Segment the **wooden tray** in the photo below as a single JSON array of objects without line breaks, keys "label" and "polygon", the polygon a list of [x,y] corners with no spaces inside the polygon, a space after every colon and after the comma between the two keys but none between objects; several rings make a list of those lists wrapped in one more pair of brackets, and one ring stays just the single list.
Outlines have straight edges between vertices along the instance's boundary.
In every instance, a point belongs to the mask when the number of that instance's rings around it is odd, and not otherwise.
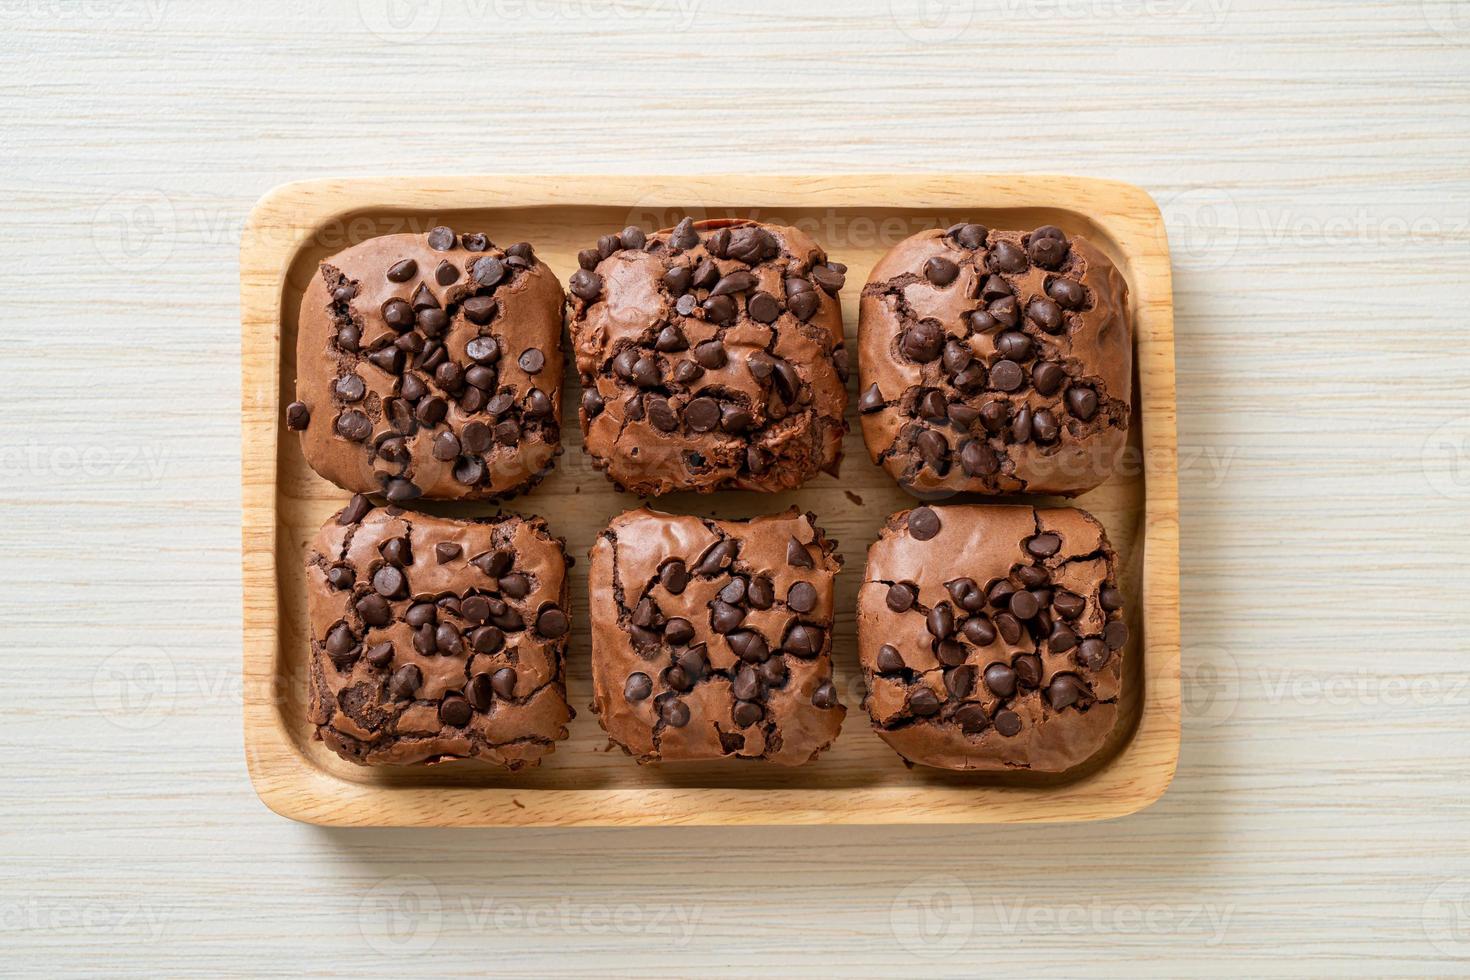
[{"label": "wooden tray", "polygon": [[[486,176],[325,180],[282,185],[258,202],[244,231],[241,256],[244,687],[245,746],[250,774],[261,800],[282,815],[317,824],[417,826],[984,823],[1094,820],[1136,812],[1161,796],[1174,775],[1180,717],[1175,392],[1171,282],[1167,243],[1159,210],[1143,190],[1119,183],[1055,176]],[[633,222],[653,231],[685,216],[742,216],[805,226],[849,272],[843,302],[850,350],[856,351],[857,297],[872,265],[887,248],[915,231],[967,219],[1007,229],[1052,223],[1090,238],[1115,260],[1131,285],[1136,349],[1135,417],[1123,473],[1077,502],[1102,519],[1119,554],[1129,603],[1131,700],[1114,744],[1081,771],[1061,776],[956,774],[906,766],[869,728],[856,664],[854,608],[866,552],[886,514],[914,503],[866,456],[854,411],[840,478],[821,476],[798,492],[771,496],[739,492],[661,497],[655,506],[672,511],[738,518],[797,506],[816,513],[847,559],[838,587],[834,656],[839,690],[850,712],[834,748],[810,766],[788,769],[734,761],[642,767],[608,745],[591,709],[585,558],[597,532],[638,498],[616,492],[583,456],[575,413],[580,388],[568,367],[564,456],[542,486],[506,507],[544,516],[578,559],[573,579],[569,690],[577,715],[566,741],[539,768],[512,775],[473,761],[397,771],[354,768],[311,740],[305,716],[307,638],[301,553],[306,540],[348,495],[314,475],[280,422],[294,385],[297,311],[303,288],[325,255],[367,237],[444,225],[483,231],[499,242],[528,240],[564,281],[576,267],[576,251]],[[440,513],[492,513],[495,506],[445,505]]]}]

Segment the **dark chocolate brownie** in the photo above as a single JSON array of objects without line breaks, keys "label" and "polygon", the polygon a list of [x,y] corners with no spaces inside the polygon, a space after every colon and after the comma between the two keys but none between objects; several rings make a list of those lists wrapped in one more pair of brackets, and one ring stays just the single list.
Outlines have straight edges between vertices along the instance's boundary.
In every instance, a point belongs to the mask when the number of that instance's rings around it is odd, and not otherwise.
[{"label": "dark chocolate brownie", "polygon": [[644,496],[682,490],[744,489],[771,492],[795,488],[822,470],[837,472],[845,430],[847,360],[838,292],[844,283],[845,266],[832,262],[810,237],[798,229],[736,220],[686,221],[650,236],[634,226],[606,237],[579,255],[580,269],[573,275],[571,333],[583,389],[581,413],[585,450],[614,483]]},{"label": "dark chocolate brownie", "polygon": [[473,757],[516,769],[535,764],[568,734],[566,724],[573,716],[565,696],[564,655],[569,630],[567,564],[562,540],[552,537],[541,518],[508,515],[472,522],[406,512],[397,507],[375,508],[368,498],[359,495],[321,528],[306,555],[311,644],[309,713],[318,737],[343,758],[361,764],[403,764]]},{"label": "dark chocolate brownie", "polygon": [[870,551],[858,603],[859,654],[867,688],[865,703],[876,731],[908,762],[950,769],[1064,771],[1090,758],[1106,741],[1116,723],[1127,639],[1113,553],[1100,522],[1079,509],[985,505],[918,508],[892,515]]},{"label": "dark chocolate brownie", "polygon": [[796,766],[810,761],[835,740],[845,714],[832,681],[831,650],[834,581],[841,559],[810,516],[792,511],[745,521],[721,521],[663,514],[644,508],[622,514],[603,532],[593,548],[590,576],[594,709],[611,740],[642,762],[742,758]]},{"label": "dark chocolate brownie", "polygon": [[525,242],[501,249],[479,233],[457,235],[442,225],[426,234],[396,234],[366,240],[325,260],[303,296],[299,323],[296,398],[287,411],[287,427],[300,432],[305,458],[319,474],[347,490],[382,493],[391,501],[504,497],[530,488],[549,471],[559,453],[563,361],[561,333],[565,299],[558,279]]},{"label": "dark chocolate brownie", "polygon": [[931,499],[954,492],[1079,494],[1107,480],[1124,445],[1130,415],[1131,335],[1126,282],[1108,258],[1088,241],[1047,225],[1027,234],[964,224],[917,234],[896,245],[875,266],[860,298],[860,414],[868,453],[908,490]]}]

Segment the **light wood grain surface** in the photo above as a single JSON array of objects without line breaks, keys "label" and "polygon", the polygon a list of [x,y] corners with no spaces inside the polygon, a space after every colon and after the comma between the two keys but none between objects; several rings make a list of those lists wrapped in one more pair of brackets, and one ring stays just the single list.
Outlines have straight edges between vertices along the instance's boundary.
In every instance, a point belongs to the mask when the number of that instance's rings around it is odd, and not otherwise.
[{"label": "light wood grain surface", "polygon": [[[221,4],[158,0],[0,1],[0,215],[4,220],[3,554],[0,588],[6,682],[0,686],[0,946],[5,974],[725,975],[1464,974],[1470,966],[1470,760],[1466,550],[1470,550],[1470,330],[1470,5],[1460,0],[1027,0],[717,3],[713,0],[452,0]],[[283,821],[257,802],[246,776],[240,729],[238,237],[246,213],[263,190],[288,179],[328,175],[510,171],[815,171],[1063,171],[1140,183],[1162,204],[1175,252],[1186,706],[1180,771],[1165,799],[1139,816],[1076,827],[421,831],[326,831]]]}]

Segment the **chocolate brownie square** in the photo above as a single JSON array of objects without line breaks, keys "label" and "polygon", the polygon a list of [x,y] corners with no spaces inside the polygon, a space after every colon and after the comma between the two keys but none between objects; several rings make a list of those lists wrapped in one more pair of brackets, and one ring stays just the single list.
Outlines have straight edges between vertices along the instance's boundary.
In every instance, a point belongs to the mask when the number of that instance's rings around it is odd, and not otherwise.
[{"label": "chocolate brownie square", "polygon": [[919,233],[894,246],[874,267],[860,300],[860,415],[868,454],[908,490],[930,499],[955,492],[1080,494],[1107,480],[1125,443],[1130,414],[1131,332],[1126,283],[1114,264],[1090,242],[1047,225],[1029,233],[989,230],[975,223]]},{"label": "chocolate brownie square", "polygon": [[983,505],[922,507],[892,515],[870,551],[858,603],[859,654],[867,688],[865,703],[876,731],[908,762],[956,770],[1027,770],[1059,773],[1085,761],[1102,747],[1117,723],[1127,634],[1112,548],[1100,523],[1084,510]]},{"label": "chocolate brownie square", "polygon": [[569,629],[567,563],[562,540],[552,537],[541,518],[509,515],[466,522],[406,512],[397,507],[375,508],[365,496],[359,495],[320,529],[306,556],[310,634],[309,713],[318,738],[344,759],[366,765],[435,762],[456,758],[478,758],[516,770],[536,763],[568,735],[566,724],[573,716],[565,695],[564,656]]},{"label": "chocolate brownie square", "polygon": [[582,386],[581,417],[586,452],[615,484],[644,496],[683,490],[743,489],[770,492],[794,489],[821,471],[837,472],[845,431],[847,362],[839,294],[846,267],[830,261],[810,236],[794,228],[734,220],[686,221],[650,236],[635,226],[605,237],[579,255],[580,268],[570,280],[572,311],[570,327]]},{"label": "chocolate brownie square", "polygon": [[611,740],[641,762],[741,758],[798,766],[811,760],[835,740],[845,714],[832,681],[831,650],[834,581],[841,560],[811,516],[790,512],[743,521],[721,521],[664,514],[644,508],[622,514],[601,534],[593,549],[590,576],[594,709]]},{"label": "chocolate brownie square", "polygon": [[304,457],[321,476],[350,491],[383,493],[388,500],[498,498],[530,489],[549,471],[559,453],[563,362],[561,335],[565,299],[558,279],[525,242],[500,248],[478,233],[458,235],[442,225],[425,234],[394,234],[367,240],[324,260],[302,298],[299,323],[296,398],[287,409],[287,427],[300,432]]}]

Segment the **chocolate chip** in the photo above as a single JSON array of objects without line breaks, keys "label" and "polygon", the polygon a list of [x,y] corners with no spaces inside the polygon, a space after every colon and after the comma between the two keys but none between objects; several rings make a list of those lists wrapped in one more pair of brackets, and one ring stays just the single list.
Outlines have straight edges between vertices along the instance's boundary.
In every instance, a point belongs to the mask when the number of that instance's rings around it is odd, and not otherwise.
[{"label": "chocolate chip", "polygon": [[1033,418],[1032,423],[1033,435],[1038,443],[1047,444],[1054,442],[1059,436],[1060,428],[1054,414],[1048,409],[1037,410]]},{"label": "chocolate chip", "polygon": [[1040,610],[1040,606],[1033,594],[1027,591],[1016,591],[1009,597],[1009,611],[1019,619],[1026,620],[1035,617]]},{"label": "chocolate chip", "polygon": [[423,680],[422,673],[419,667],[413,664],[407,664],[400,668],[391,675],[387,685],[387,694],[390,699],[395,701],[411,699],[419,688]]},{"label": "chocolate chip", "polygon": [[961,446],[960,455],[961,466],[968,476],[984,476],[993,475],[1000,471],[1000,459],[989,445],[978,439],[970,439]]},{"label": "chocolate chip", "polygon": [[916,591],[914,587],[904,583],[894,583],[889,586],[885,599],[887,607],[895,613],[903,613],[912,608],[917,598]]},{"label": "chocolate chip", "polygon": [[559,607],[551,606],[539,612],[536,622],[536,630],[540,635],[549,639],[556,639],[566,634],[569,628],[569,621],[567,615]]},{"label": "chocolate chip", "polygon": [[938,639],[946,639],[954,633],[955,621],[953,611],[949,603],[941,602],[930,610],[926,617],[926,627],[931,635]]},{"label": "chocolate chip", "polygon": [[824,291],[834,296],[845,286],[845,275],[846,267],[836,263],[813,265],[810,273],[812,281]]},{"label": "chocolate chip", "polygon": [[838,699],[835,685],[830,681],[825,681],[814,690],[811,700],[813,706],[824,710],[838,706]]},{"label": "chocolate chip", "polygon": [[734,557],[738,546],[733,540],[725,539],[715,543],[706,550],[693,570],[693,574],[701,576],[712,576],[718,574]]},{"label": "chocolate chip", "polygon": [[485,673],[480,673],[473,676],[463,689],[465,697],[473,708],[480,711],[487,711],[491,708],[493,687],[490,675]]},{"label": "chocolate chip", "polygon": [[1008,709],[1004,709],[997,712],[993,723],[998,733],[1006,737],[1011,737],[1019,733],[1023,724],[1018,714]]},{"label": "chocolate chip", "polygon": [[586,269],[579,269],[573,272],[568,286],[576,297],[589,303],[603,293],[603,278],[590,270]]},{"label": "chocolate chip", "polygon": [[528,374],[537,374],[545,367],[545,356],[539,348],[528,348],[520,354],[518,361],[520,368]]},{"label": "chocolate chip", "polygon": [[925,717],[934,715],[940,710],[941,702],[935,693],[926,687],[921,687],[909,696],[909,709],[914,716]]},{"label": "chocolate chip", "polygon": [[482,391],[487,391],[495,387],[497,380],[497,373],[493,368],[488,368],[483,365],[475,364],[464,371],[464,379],[467,384]]},{"label": "chocolate chip", "polygon": [[765,661],[769,656],[769,649],[764,637],[753,631],[745,630],[732,633],[726,636],[726,641],[732,651],[742,660],[749,663],[757,663]]},{"label": "chocolate chip", "polygon": [[462,727],[468,724],[473,714],[472,709],[467,699],[457,694],[446,694],[439,707],[438,717],[444,724],[453,727]]},{"label": "chocolate chip", "polygon": [[383,642],[373,646],[366,651],[364,657],[371,666],[380,670],[385,669],[391,665],[394,658],[394,648],[391,642]]},{"label": "chocolate chip", "polygon": [[685,703],[675,698],[671,698],[662,702],[659,707],[660,713],[664,722],[671,727],[679,728],[687,725],[690,719],[690,710]]},{"label": "chocolate chip", "polygon": [[689,579],[689,574],[683,561],[675,559],[664,564],[659,571],[659,580],[666,590],[674,595],[682,594],[687,586]]},{"label": "chocolate chip", "polygon": [[946,232],[947,236],[952,238],[961,246],[972,250],[982,248],[989,231],[984,225],[966,223],[953,226]]},{"label": "chocolate chip", "polygon": [[924,430],[915,438],[915,445],[920,457],[931,469],[942,475],[948,471],[948,443],[944,436],[935,430]]},{"label": "chocolate chip", "polygon": [[1053,653],[1064,653],[1078,645],[1079,639],[1074,630],[1061,623],[1055,623],[1052,628],[1047,640],[1049,651]]},{"label": "chocolate chip", "polygon": [[886,644],[880,647],[876,660],[877,669],[883,673],[896,673],[906,670],[906,665],[900,653],[895,647]]},{"label": "chocolate chip", "polygon": [[308,427],[310,419],[310,412],[306,405],[298,400],[288,405],[286,415],[287,428],[292,431],[302,431]]},{"label": "chocolate chip", "polygon": [[699,397],[688,403],[684,410],[685,422],[692,431],[701,432],[709,432],[718,426],[721,416],[720,405],[712,399],[707,397]]},{"label": "chocolate chip", "polygon": [[437,607],[431,602],[417,602],[410,606],[404,617],[405,623],[415,629],[437,622]]},{"label": "chocolate chip", "polygon": [[923,274],[930,283],[940,287],[948,286],[957,278],[959,271],[958,265],[950,259],[939,256],[935,256],[928,259],[923,266]]},{"label": "chocolate chip", "polygon": [[1099,603],[1104,610],[1110,612],[1119,610],[1123,607],[1124,599],[1122,592],[1114,586],[1109,584],[1101,587],[1099,594]]},{"label": "chocolate chip", "polygon": [[733,322],[736,316],[737,308],[733,300],[727,295],[714,295],[707,299],[700,306],[705,312],[707,321],[720,325],[726,325]]},{"label": "chocolate chip", "polygon": [[1013,668],[1000,663],[993,663],[986,667],[984,674],[985,686],[999,698],[1006,698],[1011,696],[1015,693],[1017,681],[1017,673]]},{"label": "chocolate chip", "polygon": [[807,582],[797,582],[788,590],[787,603],[788,607],[799,613],[809,613],[816,607],[818,598],[817,590]]},{"label": "chocolate chip", "polygon": [[757,277],[752,273],[746,270],[737,270],[720,278],[709,294],[713,297],[733,294],[749,291],[759,284]]},{"label": "chocolate chip", "polygon": [[348,504],[338,517],[337,523],[342,526],[360,523],[363,518],[374,508],[374,504],[366,495],[359,493],[351,497]]},{"label": "chocolate chip", "polygon": [[688,267],[676,266],[667,270],[662,277],[663,286],[674,296],[679,297],[689,291],[692,281],[692,273]]},{"label": "chocolate chip", "polygon": [[1126,624],[1121,620],[1115,620],[1110,622],[1105,626],[1103,636],[1104,642],[1109,650],[1117,650],[1123,648],[1127,643],[1129,632]]},{"label": "chocolate chip", "polygon": [[1012,614],[1007,611],[996,614],[993,619],[993,624],[1003,640],[1007,643],[1013,645],[1019,642],[1023,631],[1019,620]]},{"label": "chocolate chip", "polygon": [[1022,654],[1015,657],[1012,662],[1012,666],[1015,671],[1018,683],[1022,688],[1033,689],[1039,686],[1043,673],[1043,668],[1041,658],[1035,654]]},{"label": "chocolate chip", "polygon": [[528,393],[526,400],[525,415],[531,418],[548,418],[554,414],[554,407],[549,396],[538,388],[532,388]]},{"label": "chocolate chip", "polygon": [[1060,674],[1053,679],[1046,690],[1047,701],[1053,710],[1059,711],[1077,703],[1087,696],[1087,691],[1084,684],[1073,674]]},{"label": "chocolate chip", "polygon": [[864,414],[870,414],[881,410],[886,407],[886,402],[876,382],[870,385],[862,394],[859,401],[859,413]]},{"label": "chocolate chip", "polygon": [[399,261],[390,266],[386,273],[386,278],[390,281],[396,283],[403,283],[413,278],[417,272],[417,264],[414,259],[410,258]]},{"label": "chocolate chip", "polygon": [[787,309],[801,322],[808,322],[820,308],[821,302],[818,294],[813,288],[811,283],[803,279],[789,278],[784,281],[787,298]]},{"label": "chocolate chip", "polygon": [[968,665],[961,665],[945,671],[943,677],[946,689],[953,698],[961,699],[970,695],[974,688],[975,676],[975,667]]},{"label": "chocolate chip", "polygon": [[1082,310],[1086,304],[1086,291],[1079,283],[1069,280],[1057,278],[1048,283],[1045,288],[1047,295],[1061,306],[1070,310]]},{"label": "chocolate chip", "polygon": [[373,626],[379,626],[386,625],[391,619],[391,610],[386,600],[381,596],[375,593],[370,593],[362,597],[355,602],[354,607],[366,625]]},{"label": "chocolate chip", "polygon": [[674,247],[682,250],[693,248],[699,244],[698,234],[693,227],[693,218],[686,217],[675,226],[670,235],[670,242]]},{"label": "chocolate chip", "polygon": [[751,317],[759,323],[768,324],[775,322],[779,318],[781,311],[779,303],[774,296],[766,292],[760,291],[752,294],[747,301],[747,311]]},{"label": "chocolate chip", "polygon": [[921,506],[910,511],[907,518],[907,527],[912,537],[916,540],[923,541],[931,539],[937,535],[941,527],[941,522],[936,512],[927,506]]},{"label": "chocolate chip", "polygon": [[502,667],[494,672],[490,678],[493,692],[503,698],[509,699],[514,697],[517,680],[517,675],[515,669],[508,667]]},{"label": "chocolate chip", "polygon": [[1049,532],[1045,532],[1029,538],[1025,543],[1025,550],[1035,558],[1042,559],[1054,556],[1061,548],[1061,539],[1059,535]]},{"label": "chocolate chip", "polygon": [[1031,301],[1027,308],[1027,317],[1043,331],[1050,334],[1057,334],[1064,325],[1062,311],[1059,305],[1050,299],[1036,298]]},{"label": "chocolate chip", "polygon": [[766,229],[755,226],[746,226],[731,229],[729,243],[725,251],[729,258],[753,265],[774,257],[780,249],[776,240]]},{"label": "chocolate chip", "polygon": [[365,414],[353,410],[345,412],[338,417],[335,423],[335,430],[337,434],[351,441],[360,442],[368,438],[372,433],[372,424]]},{"label": "chocolate chip", "polygon": [[993,244],[990,253],[990,260],[991,266],[995,271],[1011,274],[1018,274],[1024,272],[1028,265],[1025,253],[1018,245],[1007,240],[1002,240]]},{"label": "chocolate chip", "polygon": [[695,630],[692,624],[686,619],[676,617],[668,620],[664,627],[665,639],[670,643],[676,645],[685,645],[695,636]]},{"label": "chocolate chip", "polygon": [[486,625],[473,630],[469,636],[472,648],[478,653],[494,655],[504,647],[505,635],[501,629],[493,625]]},{"label": "chocolate chip", "polygon": [[344,590],[351,588],[355,581],[356,576],[353,567],[346,565],[337,565],[327,569],[326,578],[333,589]]},{"label": "chocolate chip", "polygon": [[[504,264],[498,259],[492,256],[488,256],[476,260],[471,267],[471,273],[476,284],[483,288],[493,288],[505,278],[506,272]],[[573,281],[577,278],[574,274]]]},{"label": "chocolate chip", "polygon": [[724,344],[716,339],[699,344],[694,351],[694,359],[702,367],[708,370],[716,370],[724,367],[727,362],[727,357]]},{"label": "chocolate chip", "polygon": [[945,345],[946,337],[943,329],[936,321],[924,320],[905,332],[900,341],[900,350],[906,356],[916,361],[927,363],[939,357]]},{"label": "chocolate chip", "polygon": [[746,610],[722,600],[715,600],[711,605],[710,625],[713,630],[722,635],[727,635],[739,629],[746,615]]},{"label": "chocolate chip", "polygon": [[987,646],[995,641],[997,634],[995,626],[984,616],[972,616],[965,621],[962,630],[963,635],[972,643],[978,646]]},{"label": "chocolate chip", "polygon": [[449,228],[443,225],[432,228],[426,237],[429,247],[437,251],[448,251],[454,248],[456,234]]},{"label": "chocolate chip", "polygon": [[1065,373],[1061,367],[1053,362],[1046,361],[1035,365],[1032,372],[1032,384],[1038,393],[1044,395],[1052,395],[1057,391],[1065,378]]},{"label": "chocolate chip", "polygon": [[735,703],[732,713],[732,718],[737,727],[748,727],[761,721],[765,713],[761,705],[747,700],[740,700]]},{"label": "chocolate chip", "polygon": [[1043,226],[1032,233],[1027,249],[1027,253],[1032,263],[1044,269],[1053,270],[1059,268],[1065,260],[1068,252],[1068,243],[1064,234],[1053,226]]},{"label": "chocolate chip", "polygon": [[460,236],[460,243],[467,251],[476,252],[481,252],[485,251],[491,246],[488,237],[482,233],[465,233]]},{"label": "chocolate chip", "polygon": [[627,677],[624,688],[624,698],[631,703],[640,702],[648,698],[652,692],[652,679],[644,672],[634,672]]},{"label": "chocolate chip", "polygon": [[1024,375],[1019,365],[1013,361],[1004,359],[998,361],[990,367],[988,381],[992,389],[1005,392],[1012,392],[1020,388],[1024,380]]},{"label": "chocolate chip", "polygon": [[1066,401],[1069,412],[1077,418],[1083,421],[1088,421],[1095,415],[1099,402],[1096,392],[1089,388],[1073,386],[1066,392]]},{"label": "chocolate chip", "polygon": [[967,660],[968,654],[966,648],[959,642],[949,639],[944,639],[935,644],[934,652],[941,664],[951,667],[962,665]]}]

